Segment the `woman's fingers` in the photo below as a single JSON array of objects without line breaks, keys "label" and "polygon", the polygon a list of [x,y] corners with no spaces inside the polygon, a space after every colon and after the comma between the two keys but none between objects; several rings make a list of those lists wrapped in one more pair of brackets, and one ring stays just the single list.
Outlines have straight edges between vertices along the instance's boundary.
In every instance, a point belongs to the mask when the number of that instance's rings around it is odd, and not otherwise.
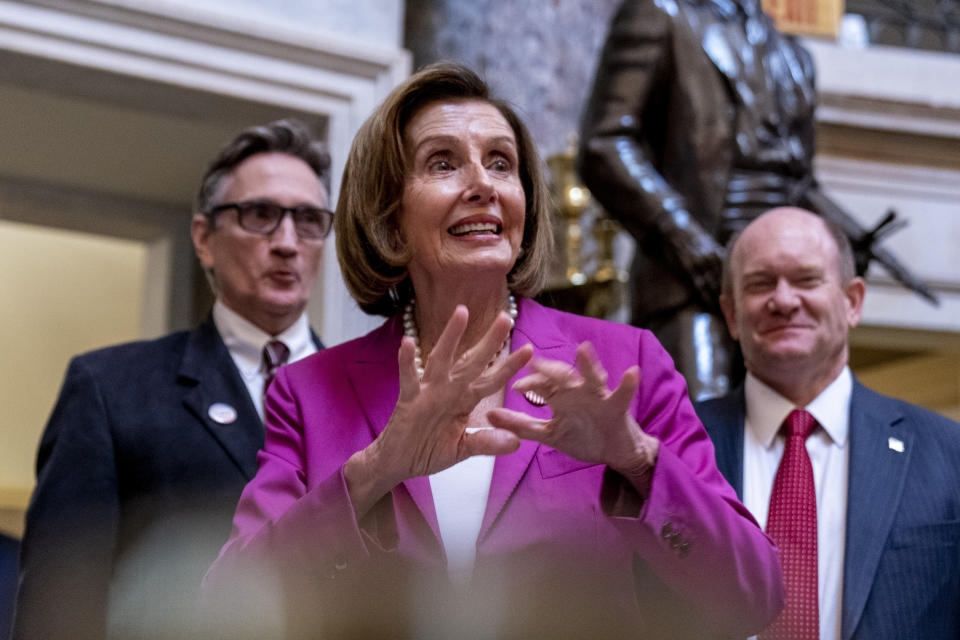
[{"label": "woman's fingers", "polygon": [[458,305],[445,327],[440,337],[431,352],[424,375],[425,379],[432,379],[437,377],[464,378],[471,380],[478,377],[496,355],[510,335],[512,321],[507,313],[501,312],[479,342],[455,360],[456,351],[466,328],[469,314],[467,308],[462,305]]},{"label": "woman's fingers", "polygon": [[432,373],[439,372],[446,376],[453,365],[453,361],[460,341],[466,328],[469,316],[467,308],[463,305],[457,305],[439,338],[430,353],[427,366],[423,377],[429,377]]},{"label": "woman's fingers", "polygon": [[543,376],[544,380],[544,384],[552,385],[558,391],[572,389],[579,387],[583,382],[583,378],[579,372],[567,363],[558,361],[536,358],[531,364],[531,368],[535,374]]},{"label": "woman's fingers", "polygon": [[605,370],[599,362],[595,351],[589,342],[582,342],[577,349],[576,363],[576,367],[582,376],[587,389],[603,394],[607,391],[607,374]]},{"label": "woman's fingers", "polygon": [[580,389],[584,384],[584,379],[579,372],[564,362],[536,358],[531,361],[529,368],[533,371],[514,383],[513,389],[519,392],[531,391],[537,393],[549,402],[553,398],[561,397],[564,392]]},{"label": "woman's fingers", "polygon": [[492,409],[487,414],[488,420],[494,427],[512,432],[519,438],[544,443],[577,459],[589,462],[615,463],[632,454],[640,429],[629,413],[629,408],[639,386],[640,367],[634,366],[624,372],[616,388],[611,391],[608,387],[608,374],[599,361],[590,343],[583,343],[578,347],[574,368],[569,363],[537,359],[529,366],[532,371],[514,384],[514,390],[521,392],[531,391],[544,396],[552,411],[552,418],[548,420],[536,419],[524,413],[503,409]]},{"label": "woman's fingers", "polygon": [[482,398],[487,396],[504,387],[510,379],[516,375],[519,370],[528,363],[532,356],[533,352],[532,346],[528,344],[508,355],[507,359],[490,370],[488,374],[479,377],[471,384],[471,388]]},{"label": "woman's fingers", "polygon": [[639,366],[635,365],[625,371],[618,386],[611,395],[609,400],[615,406],[622,406],[626,410],[635,395],[639,385],[641,374]]},{"label": "woman's fingers", "polygon": [[521,443],[521,439],[509,430],[493,428],[495,429],[481,429],[474,432],[465,434],[461,446],[461,455],[457,457],[462,460],[475,455],[503,455],[511,453],[517,450]]},{"label": "woman's fingers", "polygon": [[510,334],[512,320],[507,313],[501,312],[479,342],[463,354],[453,366],[451,377],[465,377],[472,380],[480,376],[504,345]]},{"label": "woman's fingers", "polygon": [[541,442],[545,440],[548,421],[534,418],[524,413],[503,408],[496,408],[487,412],[488,422],[498,430],[505,430],[514,434],[521,439]]},{"label": "woman's fingers", "polygon": [[401,339],[401,345],[398,353],[399,375],[399,401],[409,401],[416,397],[419,390],[419,383],[418,374],[415,361],[415,352],[416,348],[412,338],[406,336]]},{"label": "woman's fingers", "polygon": [[[592,346],[588,341],[579,345],[575,359],[575,368],[564,362],[541,359],[536,359],[531,362],[530,368],[532,372],[517,381],[512,388],[520,392],[531,391],[538,393],[548,401],[565,396],[566,392],[587,393],[591,396],[607,397],[609,393],[607,372],[600,363]],[[637,390],[635,385],[631,392]]]}]

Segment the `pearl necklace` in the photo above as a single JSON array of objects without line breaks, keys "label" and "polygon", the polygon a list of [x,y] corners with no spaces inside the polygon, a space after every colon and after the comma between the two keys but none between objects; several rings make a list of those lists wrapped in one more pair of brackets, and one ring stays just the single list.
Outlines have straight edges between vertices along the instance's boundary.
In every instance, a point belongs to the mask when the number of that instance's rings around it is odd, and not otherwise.
[{"label": "pearl necklace", "polygon": [[[424,368],[420,344],[419,333],[414,312],[415,306],[415,300],[411,299],[405,306],[403,313],[403,319],[404,335],[412,338],[415,346],[415,355],[414,360],[418,378],[422,379],[424,372]],[[511,293],[509,296],[509,314],[511,321],[510,332],[491,361],[487,366],[492,365],[497,359],[510,342],[512,332],[518,313],[518,308],[514,297]]]}]

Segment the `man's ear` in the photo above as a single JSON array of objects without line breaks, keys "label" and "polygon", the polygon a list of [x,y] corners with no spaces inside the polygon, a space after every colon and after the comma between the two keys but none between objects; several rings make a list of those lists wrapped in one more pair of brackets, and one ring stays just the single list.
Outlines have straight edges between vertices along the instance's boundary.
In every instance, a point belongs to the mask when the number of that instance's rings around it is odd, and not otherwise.
[{"label": "man's ear", "polygon": [[847,323],[849,328],[856,327],[862,316],[863,307],[865,296],[865,281],[860,277],[853,277],[847,284],[844,291],[847,304]]},{"label": "man's ear", "polygon": [[208,270],[213,268],[213,257],[209,246],[210,238],[213,231],[209,217],[201,213],[194,213],[191,223],[191,235],[196,254],[200,262],[204,269]]},{"label": "man's ear", "polygon": [[739,341],[739,337],[737,329],[735,304],[732,296],[725,293],[720,294],[719,301],[724,318],[729,332],[731,336],[735,341]]}]

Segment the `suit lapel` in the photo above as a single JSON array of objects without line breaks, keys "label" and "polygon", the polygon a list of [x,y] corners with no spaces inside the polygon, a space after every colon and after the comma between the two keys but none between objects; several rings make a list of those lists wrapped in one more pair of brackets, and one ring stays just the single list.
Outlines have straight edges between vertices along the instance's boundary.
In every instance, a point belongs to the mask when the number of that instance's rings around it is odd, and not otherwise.
[{"label": "suit lapel", "polygon": [[[481,542],[496,522],[519,483],[527,471],[540,445],[536,442],[524,440],[518,450],[513,453],[496,459],[485,511],[478,539]],[[504,408],[524,412],[539,418],[550,418],[549,407],[535,407],[529,404],[521,394],[510,390],[513,382],[508,382]],[[515,380],[524,374],[521,372]]]},{"label": "suit lapel", "polygon": [[743,466],[745,399],[743,386],[727,396],[697,406],[698,412],[714,445],[717,464],[720,471],[735,491],[739,499],[743,500]]},{"label": "suit lapel", "polygon": [[849,640],[860,620],[900,501],[912,452],[913,433],[894,403],[855,382],[851,401],[849,470],[842,606],[842,638]]},{"label": "suit lapel", "polygon": [[[518,316],[511,344],[511,352],[529,343],[533,345],[535,357],[546,358],[574,363],[577,345],[571,342],[555,323],[553,318],[537,303],[520,298]],[[512,454],[498,457],[495,463],[487,504],[479,536],[481,542],[497,521],[520,482],[527,472],[541,444],[530,441],[523,441],[520,448]],[[548,406],[538,407],[531,404],[519,393],[511,389],[514,382],[528,373],[525,367],[507,384],[504,404],[505,408],[526,413],[536,418],[549,419],[552,413]]]},{"label": "suit lapel", "polygon": [[722,2],[710,1],[696,7],[685,3],[680,3],[680,9],[687,14],[687,19],[678,22],[688,26],[700,41],[704,52],[732,90],[743,73],[743,62],[739,47],[741,43],[733,40],[739,40],[744,27],[740,25],[745,18],[741,14],[736,2]]},{"label": "suit lapel", "polygon": [[[203,427],[207,429],[248,480],[252,479],[257,470],[256,453],[263,445],[264,429],[247,390],[228,352],[212,322],[210,318],[190,334],[178,374],[178,383],[184,388],[183,403]],[[210,406],[221,403],[230,407],[236,412],[235,420],[221,423],[212,419],[210,415]]]}]

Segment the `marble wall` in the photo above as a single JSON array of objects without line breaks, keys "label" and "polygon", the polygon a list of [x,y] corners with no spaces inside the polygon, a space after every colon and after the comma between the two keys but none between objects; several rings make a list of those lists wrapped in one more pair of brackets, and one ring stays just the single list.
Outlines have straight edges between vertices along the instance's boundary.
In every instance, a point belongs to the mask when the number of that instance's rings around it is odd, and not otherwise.
[{"label": "marble wall", "polygon": [[577,131],[582,108],[589,94],[599,53],[607,33],[610,20],[621,0],[526,0],[522,2],[505,2],[501,0],[407,0],[405,46],[414,54],[414,68],[442,59],[452,59],[465,63],[483,74],[497,95],[514,103],[532,132],[544,157],[566,149],[570,135]]}]

